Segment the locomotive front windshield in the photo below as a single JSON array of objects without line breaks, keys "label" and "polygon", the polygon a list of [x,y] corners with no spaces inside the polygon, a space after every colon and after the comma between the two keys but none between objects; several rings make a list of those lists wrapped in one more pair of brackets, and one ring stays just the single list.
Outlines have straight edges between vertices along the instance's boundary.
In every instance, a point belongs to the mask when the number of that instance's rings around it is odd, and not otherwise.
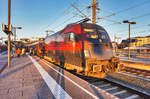
[{"label": "locomotive front windshield", "polygon": [[93,40],[97,41],[98,40],[100,42],[104,42],[102,43],[106,42],[104,43],[109,42],[110,42],[106,31],[99,29],[95,30],[97,29],[84,29],[85,35],[87,40],[89,41],[93,41]]}]

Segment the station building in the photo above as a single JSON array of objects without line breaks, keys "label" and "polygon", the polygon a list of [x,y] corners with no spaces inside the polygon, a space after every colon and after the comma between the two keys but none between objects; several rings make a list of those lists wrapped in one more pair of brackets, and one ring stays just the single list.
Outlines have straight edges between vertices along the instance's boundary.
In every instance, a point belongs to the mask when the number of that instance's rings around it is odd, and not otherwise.
[{"label": "station building", "polygon": [[146,36],[144,37],[135,37],[131,38],[130,47],[143,47],[150,48],[150,36]]},{"label": "station building", "polygon": [[[133,52],[148,53],[150,53],[150,34],[149,36],[145,36],[135,37],[130,38],[130,51]],[[119,44],[118,45],[117,53],[118,52],[128,52],[129,43],[129,39],[125,39],[127,40],[121,40],[123,41]]]}]

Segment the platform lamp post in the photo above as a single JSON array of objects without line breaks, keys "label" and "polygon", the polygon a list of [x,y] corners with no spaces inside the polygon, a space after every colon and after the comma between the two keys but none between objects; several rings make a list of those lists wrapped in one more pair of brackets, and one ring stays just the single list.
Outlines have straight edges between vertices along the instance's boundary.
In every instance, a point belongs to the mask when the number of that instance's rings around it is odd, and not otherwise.
[{"label": "platform lamp post", "polygon": [[16,29],[22,29],[22,27],[13,27],[14,31],[14,41],[16,41]]},{"label": "platform lamp post", "polygon": [[124,20],[123,23],[128,23],[129,25],[129,31],[128,35],[129,39],[128,52],[128,59],[130,59],[130,24],[136,24],[136,22],[129,22],[128,20]]},{"label": "platform lamp post", "polygon": [[8,68],[10,68],[10,62],[11,56],[10,58],[11,54],[10,50],[11,51],[10,45],[11,41],[10,43],[11,38],[10,37],[12,33],[13,35],[13,28],[11,24],[11,0],[8,0],[8,25],[2,24],[2,28],[3,32],[7,34],[8,36],[8,44],[7,42],[8,47],[7,45],[8,51]]},{"label": "platform lamp post", "polygon": [[11,44],[11,37],[9,36],[13,35],[14,32],[13,27],[11,24],[11,0],[8,0],[8,25],[2,24],[2,28],[3,32],[7,34],[8,36],[8,42],[7,43],[8,47],[7,45],[8,51],[8,68],[10,68],[10,64],[11,66],[10,62],[11,56],[10,58],[11,54],[10,50],[11,52],[11,49],[10,44],[11,46],[10,42]]}]

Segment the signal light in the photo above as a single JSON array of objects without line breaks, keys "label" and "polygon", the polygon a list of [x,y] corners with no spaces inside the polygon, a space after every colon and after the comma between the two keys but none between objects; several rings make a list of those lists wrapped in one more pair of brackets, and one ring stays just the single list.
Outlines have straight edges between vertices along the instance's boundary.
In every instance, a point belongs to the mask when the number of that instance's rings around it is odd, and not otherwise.
[{"label": "signal light", "polygon": [[2,28],[3,32],[7,33],[6,34],[10,33],[13,34],[13,29],[12,25],[8,25],[2,24]]}]

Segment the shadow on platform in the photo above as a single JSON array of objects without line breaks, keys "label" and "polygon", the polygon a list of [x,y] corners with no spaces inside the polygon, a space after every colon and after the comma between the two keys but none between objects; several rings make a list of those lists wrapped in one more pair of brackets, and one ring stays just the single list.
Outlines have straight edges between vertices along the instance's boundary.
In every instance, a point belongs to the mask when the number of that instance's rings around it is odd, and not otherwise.
[{"label": "shadow on platform", "polygon": [[26,67],[34,63],[31,62],[29,63],[24,65],[17,68],[6,73],[2,75],[0,75],[0,80],[1,80],[10,75]]}]

